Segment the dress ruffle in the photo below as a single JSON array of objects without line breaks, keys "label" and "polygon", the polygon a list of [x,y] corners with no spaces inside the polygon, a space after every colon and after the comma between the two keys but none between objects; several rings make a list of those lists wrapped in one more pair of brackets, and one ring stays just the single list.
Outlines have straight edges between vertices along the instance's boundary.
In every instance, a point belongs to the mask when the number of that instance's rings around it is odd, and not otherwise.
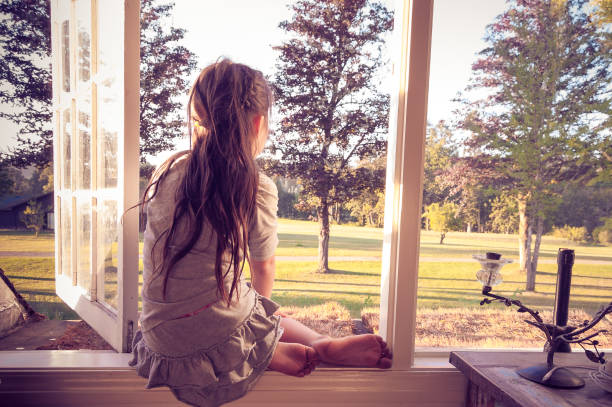
[{"label": "dress ruffle", "polygon": [[282,333],[279,317],[273,315],[278,308],[277,304],[268,299],[257,294],[253,308],[248,318],[231,333],[227,339],[213,346],[183,357],[172,357],[154,351],[147,346],[140,330],[137,331],[133,341],[133,357],[128,365],[135,366],[138,374],[149,379],[146,388],[168,386],[179,400],[195,406],[217,406],[243,396],[254,384],[270,363],[273,353]]}]

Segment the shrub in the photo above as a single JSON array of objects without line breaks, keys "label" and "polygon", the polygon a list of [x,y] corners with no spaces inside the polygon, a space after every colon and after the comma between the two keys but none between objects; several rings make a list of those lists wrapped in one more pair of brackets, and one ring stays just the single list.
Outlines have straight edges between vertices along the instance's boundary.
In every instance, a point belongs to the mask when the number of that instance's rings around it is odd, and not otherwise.
[{"label": "shrub", "polygon": [[607,218],[601,218],[600,220],[604,221],[604,224],[594,229],[593,234],[593,238],[598,242],[602,244],[612,244],[612,217]]},{"label": "shrub", "polygon": [[612,230],[607,229],[603,229],[605,230],[598,231],[597,238],[599,243],[606,244],[612,244]]},{"label": "shrub", "polygon": [[574,242],[581,243],[585,243],[588,239],[588,233],[586,227],[574,227],[566,225],[560,228],[553,227],[553,236],[563,238]]}]

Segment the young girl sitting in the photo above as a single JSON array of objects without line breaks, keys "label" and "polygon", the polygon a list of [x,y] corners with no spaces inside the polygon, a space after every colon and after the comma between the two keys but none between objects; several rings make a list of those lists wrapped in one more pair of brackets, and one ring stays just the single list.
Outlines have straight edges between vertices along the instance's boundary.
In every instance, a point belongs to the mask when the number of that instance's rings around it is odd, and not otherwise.
[{"label": "young girl sitting", "polygon": [[[300,377],[311,373],[319,362],[341,365],[386,368],[391,367],[391,355],[384,341],[377,335],[362,335],[336,339],[321,335],[294,320],[275,314],[279,306],[270,300],[275,272],[274,252],[278,242],[276,230],[277,192],[274,182],[257,170],[255,158],[263,149],[268,133],[268,118],[272,103],[272,93],[261,72],[226,59],[204,68],[191,90],[188,107],[189,127],[192,143],[191,150],[177,153],[157,169],[144,195],[143,204],[146,208],[147,222],[144,238],[144,265],[140,327],[134,338],[132,366],[136,366],[138,374],[148,379],[147,387],[168,386],[179,400],[197,406],[216,406],[243,396],[267,368]],[[243,268],[248,260],[252,284],[247,284],[242,276]]]}]

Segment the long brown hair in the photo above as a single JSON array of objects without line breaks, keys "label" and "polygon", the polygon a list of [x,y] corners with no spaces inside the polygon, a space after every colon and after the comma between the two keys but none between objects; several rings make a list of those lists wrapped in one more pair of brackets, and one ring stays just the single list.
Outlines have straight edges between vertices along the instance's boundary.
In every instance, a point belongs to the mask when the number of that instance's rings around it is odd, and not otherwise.
[{"label": "long brown hair", "polygon": [[[176,190],[176,205],[171,226],[158,237],[151,251],[155,249],[161,238],[165,236],[161,265],[154,266],[154,271],[163,274],[163,295],[165,299],[168,274],[179,260],[189,253],[201,236],[205,220],[209,223],[216,235],[215,274],[219,298],[226,300],[229,307],[234,295],[238,296],[238,283],[245,263],[248,259],[248,228],[256,210],[256,196],[258,188],[258,170],[253,156],[256,140],[253,118],[262,114],[267,122],[272,103],[272,93],[262,73],[247,66],[224,59],[203,69],[190,92],[188,107],[188,130],[192,143],[191,150],[175,154],[160,166],[153,175],[143,195],[141,211],[144,211],[144,204],[153,198],[157,192],[157,188],[167,175],[176,160],[186,155],[186,171]],[[224,281],[229,272],[233,272],[231,288],[227,293]],[[229,256],[229,266],[225,270],[222,263],[224,255]],[[178,223],[186,218],[186,229]],[[149,192],[153,187],[153,192],[149,197]]]}]

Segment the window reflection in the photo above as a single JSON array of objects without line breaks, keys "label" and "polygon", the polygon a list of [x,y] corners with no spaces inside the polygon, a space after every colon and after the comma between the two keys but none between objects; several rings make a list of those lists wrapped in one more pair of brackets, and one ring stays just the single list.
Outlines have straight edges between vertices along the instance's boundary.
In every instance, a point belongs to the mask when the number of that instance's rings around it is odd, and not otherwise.
[{"label": "window reflection", "polygon": [[60,260],[61,264],[61,274],[67,276],[71,276],[71,230],[72,232],[71,223],[71,199],[62,198],[61,201],[61,213],[60,217],[61,221],[60,230],[61,248],[62,248]]},{"label": "window reflection", "polygon": [[77,189],[89,189],[91,185],[91,126],[90,105],[89,98],[85,98],[79,109],[79,155],[77,175],[78,176],[77,185]]},{"label": "window reflection", "polygon": [[98,228],[99,233],[98,242],[98,248],[99,252],[98,257],[99,261],[98,268],[102,273],[104,300],[107,304],[116,309],[117,307],[117,289],[118,251],[118,230],[117,226],[118,214],[118,206],[116,201],[112,200],[108,200],[102,202],[99,206],[99,212],[98,217],[99,221]]},{"label": "window reflection", "polygon": [[79,203],[77,207],[77,215],[76,219],[78,220],[77,231],[77,242],[76,249],[78,250],[77,255],[77,263],[78,267],[77,274],[77,284],[88,292],[89,292],[91,283],[91,259],[90,255],[91,245],[91,206],[89,202],[89,199],[85,198],[85,201]]},{"label": "window reflection", "polygon": [[62,87],[65,92],[70,92],[70,36],[69,21],[64,21],[62,24],[62,44],[61,48],[62,62]]},{"label": "window reflection", "polygon": [[63,111],[63,117],[62,142],[62,179],[63,188],[70,190],[71,186],[71,135],[72,131],[71,120],[71,109],[67,109]]}]

